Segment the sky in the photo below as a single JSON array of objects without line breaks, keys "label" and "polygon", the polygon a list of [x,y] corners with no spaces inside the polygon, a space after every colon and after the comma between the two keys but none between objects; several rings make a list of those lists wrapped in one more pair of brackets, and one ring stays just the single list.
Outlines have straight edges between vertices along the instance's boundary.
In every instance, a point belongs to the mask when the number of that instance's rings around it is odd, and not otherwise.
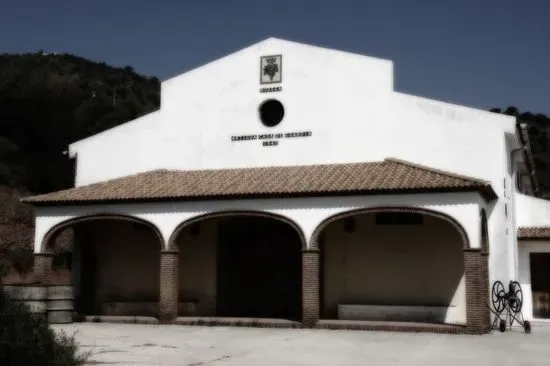
[{"label": "sky", "polygon": [[395,73],[395,89],[402,92],[483,109],[513,105],[523,111],[550,114],[550,0],[332,0],[193,0],[95,0],[91,1],[31,0],[0,0],[0,53],[35,52],[41,50],[49,52],[66,52],[116,66],[132,66],[137,72],[164,80],[270,37],[274,37],[393,60]]}]

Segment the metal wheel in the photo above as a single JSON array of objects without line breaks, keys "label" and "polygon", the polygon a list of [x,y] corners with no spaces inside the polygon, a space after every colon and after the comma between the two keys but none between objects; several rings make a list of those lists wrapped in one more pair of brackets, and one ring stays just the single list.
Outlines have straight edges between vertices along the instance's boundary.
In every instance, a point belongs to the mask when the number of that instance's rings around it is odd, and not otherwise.
[{"label": "metal wheel", "polygon": [[501,319],[499,324],[499,328],[500,332],[505,332],[506,328],[506,321],[502,319]]},{"label": "metal wheel", "polygon": [[519,283],[515,281],[511,281],[510,286],[510,290],[511,294],[510,299],[510,309],[515,313],[520,313],[522,308],[523,300],[523,295],[520,284]]},{"label": "metal wheel", "polygon": [[531,334],[531,326],[530,322],[526,320],[525,322],[524,320],[524,329],[525,333],[529,334],[530,332]]},{"label": "metal wheel", "polygon": [[503,283],[500,281],[495,281],[492,287],[491,296],[492,303],[494,308],[496,312],[500,312],[504,309],[505,305],[505,298],[506,292],[505,292]]}]

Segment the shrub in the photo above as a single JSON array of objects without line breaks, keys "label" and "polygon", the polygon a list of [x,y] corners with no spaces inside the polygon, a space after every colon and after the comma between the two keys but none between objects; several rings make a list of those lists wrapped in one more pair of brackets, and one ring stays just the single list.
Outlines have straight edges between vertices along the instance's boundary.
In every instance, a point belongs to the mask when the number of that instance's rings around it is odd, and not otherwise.
[{"label": "shrub", "polygon": [[21,303],[13,301],[10,297],[6,295],[0,284],[0,365],[20,366],[31,365],[54,365],[64,366],[81,365],[85,363],[87,356],[78,352],[78,345],[73,336],[69,336],[63,332],[55,333],[44,318],[31,314],[27,306]]},{"label": "shrub", "polygon": [[28,273],[31,269],[33,265],[34,257],[32,248],[25,246],[16,246],[18,247],[13,247],[7,250],[6,258],[16,270],[20,273]]}]

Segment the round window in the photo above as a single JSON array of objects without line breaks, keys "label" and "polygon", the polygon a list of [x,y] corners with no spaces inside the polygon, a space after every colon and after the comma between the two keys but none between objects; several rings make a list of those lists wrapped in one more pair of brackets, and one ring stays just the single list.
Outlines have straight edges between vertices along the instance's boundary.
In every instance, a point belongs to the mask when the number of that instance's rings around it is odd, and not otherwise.
[{"label": "round window", "polygon": [[282,120],[285,112],[282,103],[277,100],[272,99],[264,102],[260,105],[259,109],[259,113],[260,119],[265,126],[269,127],[273,127],[279,124]]}]

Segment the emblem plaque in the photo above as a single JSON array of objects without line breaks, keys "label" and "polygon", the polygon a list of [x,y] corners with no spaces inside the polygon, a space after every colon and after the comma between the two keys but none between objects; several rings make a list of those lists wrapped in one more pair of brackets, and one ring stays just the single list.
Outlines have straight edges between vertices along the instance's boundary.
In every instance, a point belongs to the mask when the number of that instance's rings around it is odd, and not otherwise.
[{"label": "emblem plaque", "polygon": [[260,84],[267,84],[280,83],[282,80],[282,55],[271,55],[269,56],[262,56],[260,60]]}]

